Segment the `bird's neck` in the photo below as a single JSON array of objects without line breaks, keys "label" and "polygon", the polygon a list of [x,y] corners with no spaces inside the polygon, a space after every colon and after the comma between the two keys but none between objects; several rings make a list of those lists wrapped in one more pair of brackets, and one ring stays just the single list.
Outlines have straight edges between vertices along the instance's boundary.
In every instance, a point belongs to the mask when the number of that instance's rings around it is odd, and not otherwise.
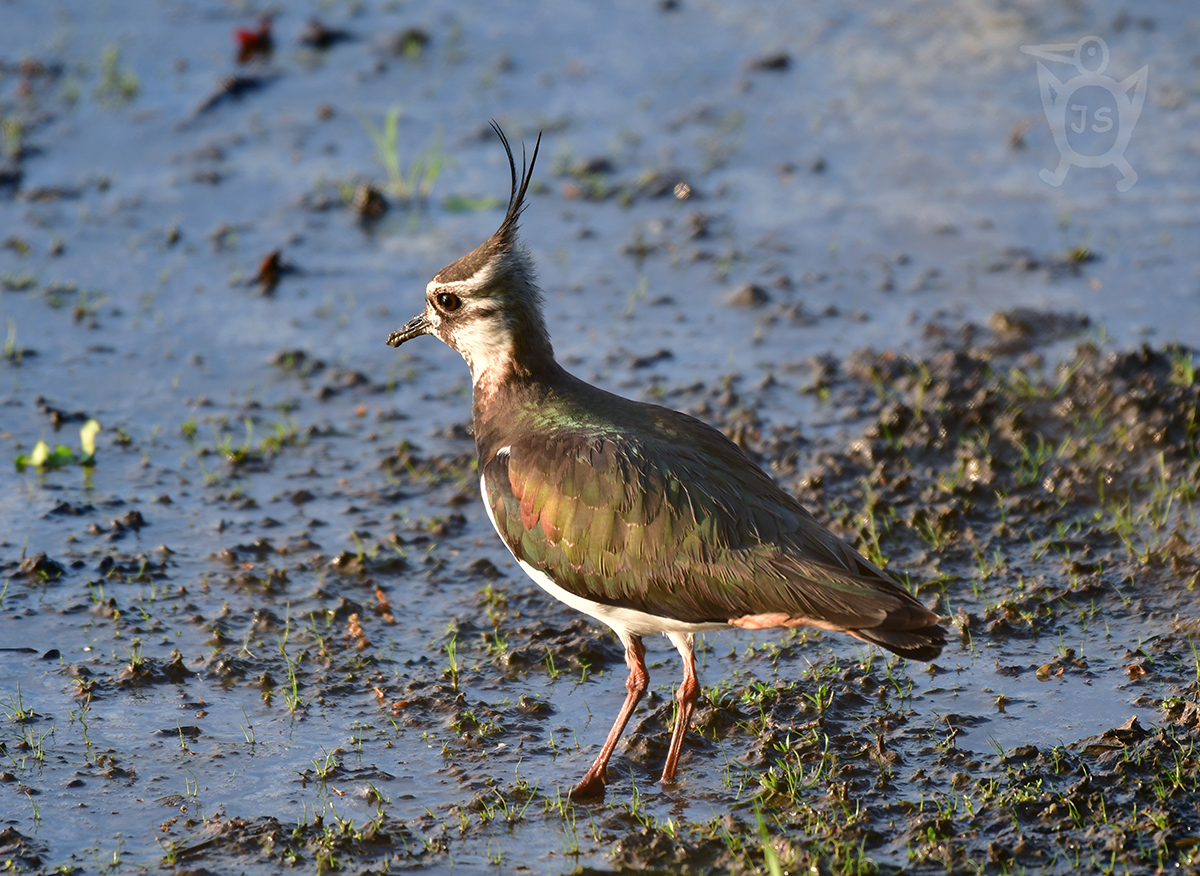
[{"label": "bird's neck", "polygon": [[554,357],[553,348],[540,313],[514,315],[500,328],[466,346],[463,354],[472,374],[474,406],[477,420],[481,410],[489,414],[495,408],[505,408],[514,396],[523,396],[540,383],[554,382],[563,370]]},{"label": "bird's neck", "polygon": [[529,415],[545,409],[546,400],[555,396],[562,387],[574,380],[555,359],[547,338],[544,344],[524,346],[516,342],[510,349],[510,354],[480,370],[473,366],[473,424],[481,461],[512,441],[514,435],[528,426]]},{"label": "bird's neck", "polygon": [[501,385],[513,381],[535,380],[554,371],[558,366],[554,358],[553,347],[539,314],[535,318],[511,320],[490,329],[462,345],[462,354],[471,371],[474,392],[477,397],[495,392]]}]

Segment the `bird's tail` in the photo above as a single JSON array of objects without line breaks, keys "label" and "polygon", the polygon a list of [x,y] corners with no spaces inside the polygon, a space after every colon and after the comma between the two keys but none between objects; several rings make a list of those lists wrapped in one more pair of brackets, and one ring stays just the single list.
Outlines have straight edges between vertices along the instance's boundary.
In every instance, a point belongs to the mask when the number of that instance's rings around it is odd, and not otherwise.
[{"label": "bird's tail", "polygon": [[879,646],[906,658],[927,661],[933,660],[940,654],[946,643],[946,630],[936,623],[915,629],[893,629],[881,628],[850,630],[846,631],[865,641]]}]

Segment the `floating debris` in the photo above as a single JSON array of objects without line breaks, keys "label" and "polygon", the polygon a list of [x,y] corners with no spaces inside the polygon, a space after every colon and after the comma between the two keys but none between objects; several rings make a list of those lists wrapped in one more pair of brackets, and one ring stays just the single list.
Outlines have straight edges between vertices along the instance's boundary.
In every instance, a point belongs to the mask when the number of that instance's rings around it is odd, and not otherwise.
[{"label": "floating debris", "polygon": [[196,106],[187,118],[179,123],[178,127],[182,128],[200,116],[210,111],[226,100],[239,100],[245,95],[263,88],[276,79],[276,74],[240,74],[223,76],[219,81],[217,87]]},{"label": "floating debris", "polygon": [[348,32],[340,29],[329,27],[316,18],[310,18],[304,27],[299,38],[300,43],[310,48],[325,51],[340,42],[352,40],[353,36]]},{"label": "floating debris", "polygon": [[371,183],[363,182],[356,188],[352,202],[352,207],[360,223],[371,223],[382,217],[388,210],[388,202],[381,192]]},{"label": "floating debris", "polygon": [[790,67],[791,59],[787,52],[780,51],[749,60],[745,65],[747,70],[756,71],[785,71]]},{"label": "floating debris", "polygon": [[257,287],[260,294],[267,296],[272,295],[284,275],[298,271],[294,265],[284,259],[282,251],[277,249],[263,258],[254,277],[249,283]]},{"label": "floating debris", "polygon": [[235,59],[238,64],[246,64],[259,59],[268,59],[272,54],[274,47],[274,39],[272,33],[272,21],[270,16],[262,16],[256,29],[237,29],[234,34],[234,38],[237,48]]},{"label": "floating debris", "polygon": [[727,304],[737,307],[762,307],[771,301],[771,295],[762,287],[756,284],[748,283],[740,286],[727,295],[725,300]]}]

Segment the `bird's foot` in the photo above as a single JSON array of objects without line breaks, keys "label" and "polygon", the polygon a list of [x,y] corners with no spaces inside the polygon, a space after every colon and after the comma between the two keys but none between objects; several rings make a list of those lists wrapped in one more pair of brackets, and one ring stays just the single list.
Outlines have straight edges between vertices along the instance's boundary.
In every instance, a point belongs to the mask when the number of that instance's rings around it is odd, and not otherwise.
[{"label": "bird's foot", "polygon": [[576,802],[603,799],[606,791],[606,786],[602,774],[589,771],[570,793],[570,799]]}]

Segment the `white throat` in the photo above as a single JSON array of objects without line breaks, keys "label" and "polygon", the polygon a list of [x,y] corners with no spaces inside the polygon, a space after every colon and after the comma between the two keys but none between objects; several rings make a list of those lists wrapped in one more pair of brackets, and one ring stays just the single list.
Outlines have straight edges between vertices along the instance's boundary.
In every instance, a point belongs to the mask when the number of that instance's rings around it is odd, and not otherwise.
[{"label": "white throat", "polygon": [[500,379],[510,369],[513,352],[513,343],[510,331],[500,317],[488,320],[472,322],[455,332],[455,345],[471,370],[473,387]]}]

